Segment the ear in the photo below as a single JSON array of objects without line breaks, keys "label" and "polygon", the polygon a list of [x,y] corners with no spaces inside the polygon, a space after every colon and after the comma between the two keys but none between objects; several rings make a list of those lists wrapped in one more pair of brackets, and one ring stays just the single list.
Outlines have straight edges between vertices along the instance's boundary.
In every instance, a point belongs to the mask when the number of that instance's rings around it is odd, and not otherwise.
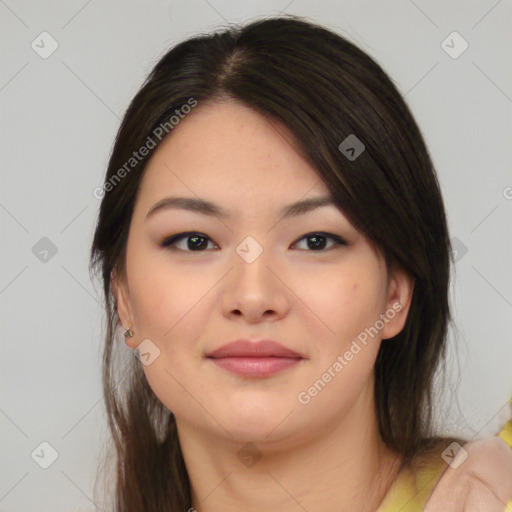
[{"label": "ear", "polygon": [[386,321],[384,321],[384,327],[382,330],[382,340],[394,337],[401,332],[406,322],[412,298],[414,287],[414,278],[402,267],[395,262],[391,267],[390,274],[388,277],[388,289],[387,300],[384,314]]},{"label": "ear", "polygon": [[[114,270],[111,275],[111,286],[115,301],[117,314],[124,334],[125,330],[130,326],[133,330],[133,316],[131,310],[129,289],[124,274],[119,276],[116,270]],[[129,338],[125,338],[126,345],[133,349],[138,347],[134,337]]]}]

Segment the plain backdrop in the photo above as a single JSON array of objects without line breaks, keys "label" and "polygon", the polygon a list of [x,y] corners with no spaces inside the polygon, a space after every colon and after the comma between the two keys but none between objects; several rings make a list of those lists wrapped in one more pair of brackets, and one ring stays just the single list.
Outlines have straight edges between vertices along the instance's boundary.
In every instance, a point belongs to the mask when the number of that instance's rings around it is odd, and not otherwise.
[{"label": "plain backdrop", "polygon": [[99,203],[92,191],[102,183],[113,140],[126,107],[159,57],[173,44],[195,34],[239,22],[284,12],[308,17],[350,38],[384,67],[406,99],[423,132],[441,182],[457,259],[452,296],[458,335],[450,334],[449,383],[440,393],[435,416],[447,418],[439,424],[440,432],[478,438],[496,434],[511,414],[507,402],[512,395],[512,238],[512,67],[512,1],[449,1],[273,0],[236,2],[232,0],[131,1],[123,0],[0,0],[1,64],[0,68],[1,160],[0,219],[2,234],[0,277],[1,334],[0,454],[0,512],[99,511],[91,500],[93,479],[106,430],[101,388],[100,359],[104,323],[99,288],[89,281],[88,256]]}]

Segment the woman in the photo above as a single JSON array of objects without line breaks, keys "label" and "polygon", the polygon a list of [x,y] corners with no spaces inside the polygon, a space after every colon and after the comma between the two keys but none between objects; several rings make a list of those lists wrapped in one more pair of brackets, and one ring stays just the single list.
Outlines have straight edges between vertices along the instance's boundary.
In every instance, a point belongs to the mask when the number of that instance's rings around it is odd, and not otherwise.
[{"label": "woman", "polygon": [[[438,182],[421,133],[400,95],[380,66],[346,39],[296,16],[267,19],[184,41],[164,55],[128,107],[110,158],[90,260],[101,272],[108,316],[104,362],[105,401],[116,451],[115,511],[317,510],[404,510],[408,501],[421,511],[447,468],[446,448],[475,445],[434,435],[431,420],[433,377],[444,354],[450,312],[448,302],[450,243]],[[123,328],[126,344],[138,357],[118,353],[117,328]],[[404,497],[396,492],[416,476],[422,476]],[[496,450],[483,450],[478,460],[496,460]],[[492,481],[506,497],[510,488]],[[498,467],[507,469],[505,456]]]}]

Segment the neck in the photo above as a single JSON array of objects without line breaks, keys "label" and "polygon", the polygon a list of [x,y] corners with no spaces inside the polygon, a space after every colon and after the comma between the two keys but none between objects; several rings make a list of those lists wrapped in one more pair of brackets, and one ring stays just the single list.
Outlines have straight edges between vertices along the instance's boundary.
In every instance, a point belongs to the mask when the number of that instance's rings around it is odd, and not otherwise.
[{"label": "neck", "polygon": [[[177,419],[180,443],[191,485],[192,505],[198,512],[225,512],[238,511],[267,512],[272,509],[282,512],[296,512],[301,507],[306,510],[373,511],[377,509],[398,473],[400,462],[399,457],[385,446],[378,434],[373,407],[373,382],[369,384],[342,418],[330,423],[321,425],[316,433],[312,428],[307,437],[299,438],[290,433],[282,439],[275,438],[271,443],[266,439],[254,441],[257,457],[251,459],[252,452],[244,442],[236,442],[224,436],[212,438],[211,432],[200,431]],[[241,461],[237,453],[241,449],[249,455]]]}]

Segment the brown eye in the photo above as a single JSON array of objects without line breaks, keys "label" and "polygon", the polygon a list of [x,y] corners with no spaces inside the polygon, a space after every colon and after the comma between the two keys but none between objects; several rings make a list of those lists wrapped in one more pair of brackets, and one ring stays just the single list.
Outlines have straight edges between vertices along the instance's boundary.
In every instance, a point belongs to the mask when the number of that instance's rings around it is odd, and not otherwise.
[{"label": "brown eye", "polygon": [[[186,232],[175,235],[164,240],[160,245],[171,250],[181,250],[187,252],[203,252],[208,249],[208,243],[211,242],[215,248],[219,248],[208,236],[202,233],[196,232]],[[306,247],[299,250],[307,250],[310,252],[323,252],[337,246],[348,245],[344,239],[337,235],[321,232],[313,232],[303,236],[291,246],[295,246],[302,241],[306,241]],[[332,244],[327,246],[328,240],[331,240]],[[182,244],[181,247],[177,244]]]},{"label": "brown eye", "polygon": [[[182,250],[188,252],[204,252],[208,245],[208,241],[212,241],[208,236],[201,233],[193,232],[187,232],[178,234],[164,240],[161,244],[162,247],[169,247],[172,249]],[[182,243],[182,247],[178,247],[177,243],[184,241],[184,246]]]},{"label": "brown eye", "polygon": [[326,244],[329,239],[333,241],[333,244],[328,247],[328,250],[334,246],[347,245],[346,241],[340,237],[334,234],[319,232],[304,235],[299,241],[294,243],[294,245],[303,240],[307,241],[306,245],[307,249],[311,250],[314,252],[321,252],[326,250]]}]

